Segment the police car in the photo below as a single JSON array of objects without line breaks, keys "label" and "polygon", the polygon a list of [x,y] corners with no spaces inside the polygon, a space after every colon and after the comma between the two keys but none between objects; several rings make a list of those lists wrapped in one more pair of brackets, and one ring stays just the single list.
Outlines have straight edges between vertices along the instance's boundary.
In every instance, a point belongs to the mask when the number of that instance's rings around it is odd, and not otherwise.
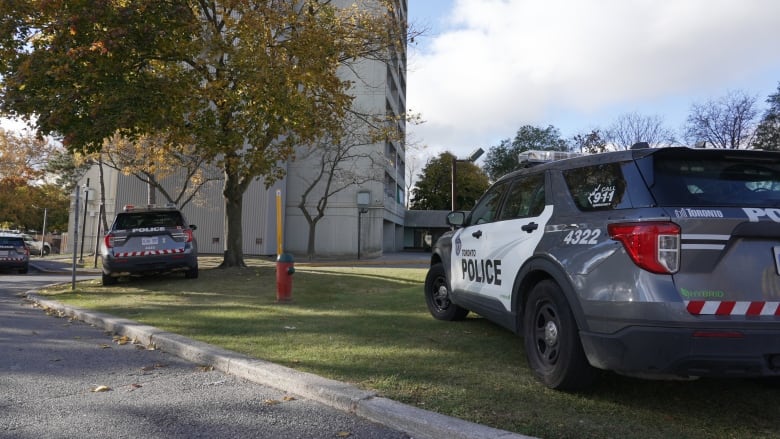
[{"label": "police car", "polygon": [[17,270],[19,274],[24,274],[28,273],[29,267],[29,258],[30,252],[21,234],[17,233],[4,232],[0,231],[0,269],[10,269]]},{"label": "police car", "polygon": [[[758,151],[678,148],[641,148],[553,161],[521,169],[499,179],[482,197],[470,212],[452,211],[446,220],[455,229],[444,234],[435,245],[424,287],[427,306],[435,319],[460,320],[472,311],[522,336],[528,363],[536,377],[550,388],[571,390],[589,386],[598,368],[640,377],[780,377],[780,153]],[[529,152],[525,159],[540,159],[546,152]]]},{"label": "police car", "polygon": [[175,271],[183,271],[186,278],[198,278],[197,242],[193,233],[197,226],[188,225],[182,213],[173,204],[162,207],[154,205],[139,207],[129,205],[124,207],[123,211],[118,213],[109,231],[104,237],[100,250],[102,265],[102,285],[116,284],[120,276],[141,275]]}]

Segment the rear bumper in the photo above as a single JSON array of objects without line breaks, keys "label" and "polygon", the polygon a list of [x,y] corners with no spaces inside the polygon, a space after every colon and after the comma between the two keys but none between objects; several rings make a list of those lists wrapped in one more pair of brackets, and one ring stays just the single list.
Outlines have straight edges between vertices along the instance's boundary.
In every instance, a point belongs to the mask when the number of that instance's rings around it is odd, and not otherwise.
[{"label": "rear bumper", "polygon": [[29,260],[25,259],[4,259],[6,260],[0,258],[0,270],[17,269],[27,269],[29,266]]},{"label": "rear bumper", "polygon": [[156,273],[192,269],[198,267],[197,254],[191,253],[187,253],[164,255],[152,255],[136,256],[118,257],[111,255],[104,255],[102,258],[104,274],[118,276],[122,275]]},{"label": "rear bumper", "polygon": [[583,347],[590,363],[596,367],[628,374],[669,375],[684,377],[747,377],[780,376],[780,330],[754,330],[715,328],[700,329],[632,326],[613,334],[580,332]]}]

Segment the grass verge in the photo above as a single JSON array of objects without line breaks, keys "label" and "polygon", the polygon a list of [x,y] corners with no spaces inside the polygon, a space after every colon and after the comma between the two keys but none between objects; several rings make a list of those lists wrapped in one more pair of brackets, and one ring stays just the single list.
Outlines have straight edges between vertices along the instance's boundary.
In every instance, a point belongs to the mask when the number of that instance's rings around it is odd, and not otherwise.
[{"label": "grass verge", "polygon": [[200,279],[186,280],[177,275],[132,280],[105,288],[98,281],[79,282],[74,292],[68,284],[39,292],[65,303],[124,317],[275,363],[378,391],[380,395],[411,405],[506,430],[544,438],[780,438],[780,386],[773,382],[752,380],[644,381],[604,372],[590,392],[567,393],[548,390],[534,380],[526,364],[520,338],[473,314],[463,322],[439,322],[428,314],[421,291],[425,269],[393,268],[295,267],[292,304],[276,304],[275,264],[260,260],[248,260],[249,269],[216,269],[216,260],[201,259]]}]

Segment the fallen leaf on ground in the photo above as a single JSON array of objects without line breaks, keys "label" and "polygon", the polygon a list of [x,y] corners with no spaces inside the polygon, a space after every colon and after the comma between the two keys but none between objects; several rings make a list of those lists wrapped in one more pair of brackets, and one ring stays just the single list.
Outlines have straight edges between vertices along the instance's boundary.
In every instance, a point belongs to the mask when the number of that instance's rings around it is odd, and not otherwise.
[{"label": "fallen leaf on ground", "polygon": [[110,387],[103,385],[95,387],[90,391],[95,392],[104,392],[113,390]]},{"label": "fallen leaf on ground", "polygon": [[292,401],[296,400],[296,398],[292,396],[286,396],[282,399],[285,401]]},{"label": "fallen leaf on ground", "polygon": [[339,437],[344,438],[351,436],[351,433],[346,431],[341,431],[337,433],[338,438]]},{"label": "fallen leaf on ground", "polygon": [[131,341],[129,337],[125,336],[115,336],[113,340],[118,344],[120,345],[124,345],[130,342]]},{"label": "fallen leaf on ground", "polygon": [[198,366],[198,370],[204,372],[209,372],[214,370],[214,367],[209,365],[200,365],[202,366]]}]

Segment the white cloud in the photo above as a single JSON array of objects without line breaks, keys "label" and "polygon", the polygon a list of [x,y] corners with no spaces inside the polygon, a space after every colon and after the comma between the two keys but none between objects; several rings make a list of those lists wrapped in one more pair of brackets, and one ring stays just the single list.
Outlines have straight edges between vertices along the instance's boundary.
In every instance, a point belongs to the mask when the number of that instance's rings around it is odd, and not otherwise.
[{"label": "white cloud", "polygon": [[[438,150],[448,149],[464,155],[475,146],[491,146],[512,135],[522,125],[555,125],[566,135],[596,126],[608,125],[621,110],[653,114],[685,114],[693,101],[721,96],[731,89],[743,89],[763,99],[775,91],[780,75],[777,44],[780,39],[780,0],[686,0],[664,1],[636,0],[457,0],[436,37],[410,55],[407,103],[410,110],[420,112],[427,123],[411,129],[416,138]],[[685,107],[670,109],[658,105],[673,102]],[[683,121],[666,119],[673,129]],[[572,127],[561,127],[564,117]],[[614,116],[609,120],[600,120],[607,114]]]}]

